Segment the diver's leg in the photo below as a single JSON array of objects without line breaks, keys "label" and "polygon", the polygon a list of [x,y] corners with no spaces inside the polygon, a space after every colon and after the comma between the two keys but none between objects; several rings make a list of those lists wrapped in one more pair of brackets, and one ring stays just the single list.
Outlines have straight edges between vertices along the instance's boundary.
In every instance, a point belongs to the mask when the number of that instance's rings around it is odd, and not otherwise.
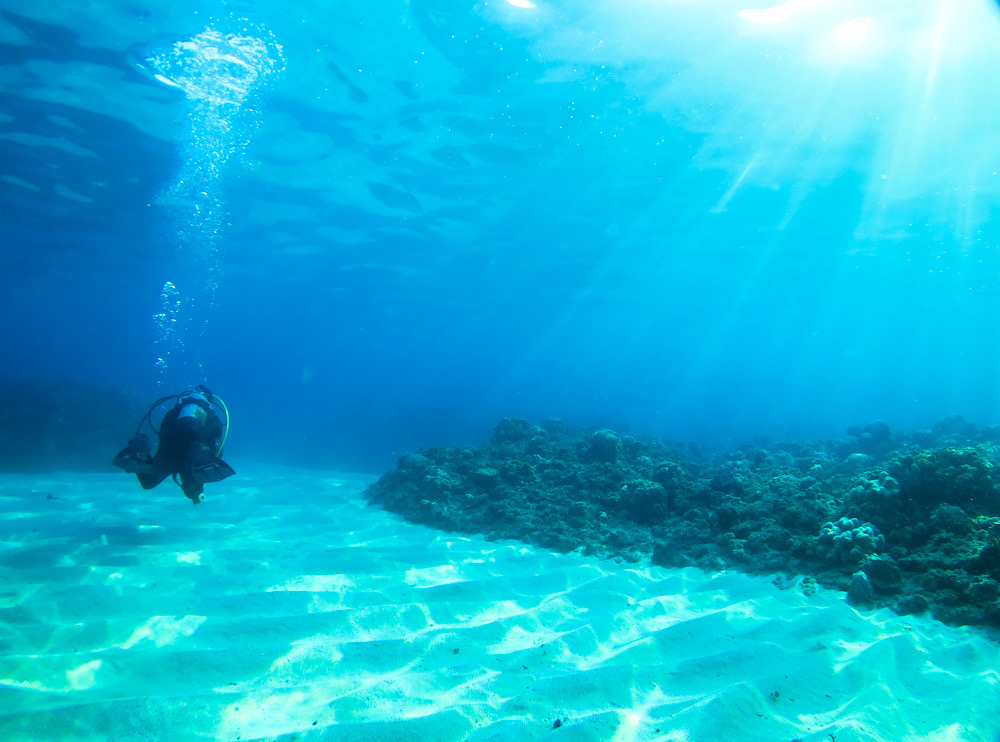
[{"label": "diver's leg", "polygon": [[152,489],[158,485],[174,471],[176,471],[176,467],[173,460],[164,449],[161,445],[156,454],[151,460],[149,470],[142,472],[137,472],[137,479],[144,490]]},{"label": "diver's leg", "polygon": [[136,475],[141,486],[144,490],[148,490],[154,488],[162,482],[169,474],[169,472],[157,470],[148,474],[138,473]]},{"label": "diver's leg", "polygon": [[191,500],[193,504],[198,504],[204,500],[203,492],[204,488],[203,483],[196,481],[192,474],[190,467],[187,467],[180,472],[180,477],[181,487],[186,497]]}]

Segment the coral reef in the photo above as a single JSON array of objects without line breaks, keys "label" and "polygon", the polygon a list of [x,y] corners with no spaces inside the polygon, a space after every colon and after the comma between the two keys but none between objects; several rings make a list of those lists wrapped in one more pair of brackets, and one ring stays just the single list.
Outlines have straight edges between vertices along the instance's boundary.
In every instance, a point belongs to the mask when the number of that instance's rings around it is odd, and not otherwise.
[{"label": "coral reef", "polygon": [[862,523],[856,518],[841,517],[838,521],[825,523],[820,531],[820,544],[825,550],[827,559],[842,564],[857,565],[867,556],[881,552],[885,547],[885,538],[872,523]]},{"label": "coral reef", "polygon": [[518,539],[546,548],[634,560],[649,557],[659,565],[803,574],[803,585],[819,584],[843,590],[855,605],[890,607],[901,613],[929,611],[949,623],[1000,626],[1000,496],[992,471],[1000,456],[1000,428],[978,428],[961,418],[949,418],[931,430],[899,435],[881,420],[849,431],[845,439],[746,446],[732,450],[707,450],[698,446],[639,439],[607,430],[571,431],[555,419],[536,424],[508,417],[497,424],[490,443],[479,447],[428,447],[402,456],[397,466],[367,490],[367,500],[422,524],[453,531],[484,534],[491,539]]}]

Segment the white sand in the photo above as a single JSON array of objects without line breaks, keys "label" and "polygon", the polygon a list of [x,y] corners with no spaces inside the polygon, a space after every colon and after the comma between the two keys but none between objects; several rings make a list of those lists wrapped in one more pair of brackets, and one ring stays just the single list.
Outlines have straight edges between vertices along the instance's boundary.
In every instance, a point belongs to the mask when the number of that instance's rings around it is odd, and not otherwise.
[{"label": "white sand", "polygon": [[359,496],[365,478],[236,464],[240,475],[208,489],[206,503],[193,507],[171,483],[145,494],[128,475],[0,476],[0,740],[433,740],[688,740],[695,742],[823,740],[996,741],[1000,732],[1000,654],[997,643],[974,630],[949,628],[928,619],[856,612],[832,591],[808,597],[762,578],[632,566],[441,534],[365,506]]}]

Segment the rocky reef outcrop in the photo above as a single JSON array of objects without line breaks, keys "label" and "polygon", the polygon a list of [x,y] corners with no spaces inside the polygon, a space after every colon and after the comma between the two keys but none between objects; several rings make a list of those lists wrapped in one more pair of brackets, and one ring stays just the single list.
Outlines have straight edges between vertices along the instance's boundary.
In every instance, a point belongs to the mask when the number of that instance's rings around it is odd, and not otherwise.
[{"label": "rocky reef outcrop", "polygon": [[843,439],[802,442],[759,443],[725,451],[624,435],[605,429],[574,432],[555,419],[535,423],[508,417],[497,425],[489,442],[479,447],[426,447],[400,457],[398,465],[366,490],[367,499],[414,522],[451,531],[485,534],[488,539],[518,539],[543,547],[635,561],[647,557],[659,565],[803,574],[803,585],[818,584],[844,590],[850,600],[862,605],[891,607],[901,614],[928,611],[947,623],[1000,626],[1000,480],[993,475],[1000,458],[1000,428],[979,428],[961,418],[949,418],[930,430],[897,435],[882,421],[849,430]]}]

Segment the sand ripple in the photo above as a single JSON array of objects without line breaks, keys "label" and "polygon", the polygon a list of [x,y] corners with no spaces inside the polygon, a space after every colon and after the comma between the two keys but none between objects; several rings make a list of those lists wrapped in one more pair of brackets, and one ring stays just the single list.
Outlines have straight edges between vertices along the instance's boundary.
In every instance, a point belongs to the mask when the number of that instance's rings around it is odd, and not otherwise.
[{"label": "sand ripple", "polygon": [[358,496],[365,479],[243,466],[240,477],[210,489],[207,503],[193,508],[171,487],[144,493],[124,476],[0,477],[0,740],[214,739],[449,740],[651,740],[703,741],[996,740],[1000,690],[998,645],[980,632],[883,612],[858,613],[833,592],[808,597],[760,578],[619,564],[430,531],[365,506]]}]

